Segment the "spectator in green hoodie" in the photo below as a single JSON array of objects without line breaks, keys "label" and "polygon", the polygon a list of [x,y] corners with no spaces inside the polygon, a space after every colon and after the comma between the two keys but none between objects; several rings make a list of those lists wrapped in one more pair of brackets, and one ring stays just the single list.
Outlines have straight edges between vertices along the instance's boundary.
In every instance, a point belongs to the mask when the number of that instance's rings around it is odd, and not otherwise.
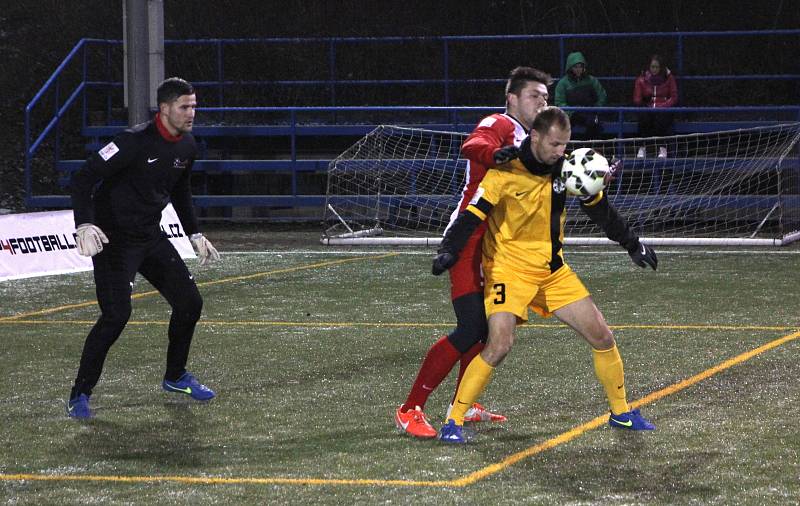
[{"label": "spectator in green hoodie", "polygon": [[[607,95],[605,90],[598,80],[587,72],[587,62],[582,52],[574,52],[567,55],[566,66],[566,74],[558,82],[555,89],[555,105],[559,107],[601,107],[607,104]],[[570,112],[570,118],[573,126],[580,125],[585,128],[584,136],[577,136],[573,133],[573,138],[592,139],[600,139],[603,130],[598,115],[593,113]]]}]

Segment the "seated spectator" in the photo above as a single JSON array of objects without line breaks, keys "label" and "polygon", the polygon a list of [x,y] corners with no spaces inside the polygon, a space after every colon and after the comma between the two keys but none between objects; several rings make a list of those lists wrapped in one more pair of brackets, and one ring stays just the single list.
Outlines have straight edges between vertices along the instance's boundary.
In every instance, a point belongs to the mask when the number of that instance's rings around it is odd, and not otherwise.
[{"label": "seated spectator", "polygon": [[[648,70],[642,72],[635,82],[633,101],[635,105],[651,108],[663,108],[672,107],[677,104],[678,94],[676,80],[668,68],[663,64],[660,55],[651,55],[649,62]],[[639,137],[661,137],[671,135],[673,118],[671,113],[640,113],[639,118]],[[658,158],[667,158],[667,147],[663,145],[658,148]],[[637,157],[642,158],[646,156],[646,148],[643,146],[638,149]]]},{"label": "seated spectator", "polygon": [[[581,52],[574,52],[567,55],[566,66],[566,72],[556,85],[554,102],[557,107],[601,107],[606,105],[607,99],[606,91],[597,79],[588,73],[586,60]],[[578,125],[585,127],[585,135],[573,135],[574,139],[599,139],[603,131],[598,114],[588,113],[568,112],[573,126]]]}]

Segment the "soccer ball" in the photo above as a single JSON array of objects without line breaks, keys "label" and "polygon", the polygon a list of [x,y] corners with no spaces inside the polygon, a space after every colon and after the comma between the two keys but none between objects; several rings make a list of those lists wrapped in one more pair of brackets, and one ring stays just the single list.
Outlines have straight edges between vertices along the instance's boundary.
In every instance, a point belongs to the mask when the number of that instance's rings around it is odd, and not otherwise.
[{"label": "soccer ball", "polygon": [[591,148],[579,148],[572,151],[563,163],[561,175],[568,193],[580,196],[588,196],[595,195],[605,188],[605,177],[610,169],[607,159]]}]

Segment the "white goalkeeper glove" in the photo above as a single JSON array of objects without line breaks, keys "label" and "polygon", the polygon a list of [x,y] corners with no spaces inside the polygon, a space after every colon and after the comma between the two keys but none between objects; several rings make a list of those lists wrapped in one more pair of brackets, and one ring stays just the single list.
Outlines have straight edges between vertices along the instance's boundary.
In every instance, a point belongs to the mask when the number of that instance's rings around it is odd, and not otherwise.
[{"label": "white goalkeeper glove", "polygon": [[200,265],[205,265],[211,261],[216,261],[220,259],[220,255],[217,250],[208,239],[204,237],[202,233],[197,233],[190,236],[190,240],[197,251]]},{"label": "white goalkeeper glove", "polygon": [[82,256],[92,257],[103,251],[103,244],[109,243],[108,238],[100,228],[90,223],[85,223],[78,226],[76,230],[77,234],[77,247],[78,253]]}]

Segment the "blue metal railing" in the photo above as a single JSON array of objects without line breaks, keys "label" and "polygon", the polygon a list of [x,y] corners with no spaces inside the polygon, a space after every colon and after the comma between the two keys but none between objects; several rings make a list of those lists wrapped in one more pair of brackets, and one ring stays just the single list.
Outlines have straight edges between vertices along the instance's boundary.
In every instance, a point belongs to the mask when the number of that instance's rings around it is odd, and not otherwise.
[{"label": "blue metal railing", "polygon": [[[50,132],[55,130],[54,138],[58,139],[58,124],[60,119],[77,98],[78,96],[83,94],[86,88],[86,68],[85,51],[82,55],[82,77],[81,81],[62,105],[59,100],[60,92],[59,86],[61,74],[70,64],[78,53],[83,51],[91,39],[82,39],[70,52],[32,99],[26,106],[24,113],[25,152],[24,157],[25,183],[26,196],[30,196],[32,191],[31,161],[38,148]],[[55,112],[53,116],[33,142],[31,140],[31,113],[41,99],[53,87],[55,96],[54,102]],[[58,152],[56,148],[56,157]]]},{"label": "blue metal railing", "polygon": [[[704,37],[722,38],[799,36],[800,29],[789,30],[694,32],[639,32],[600,34],[493,35],[473,36],[280,38],[166,40],[167,47],[198,46],[213,46],[216,79],[193,82],[197,87],[215,87],[218,104],[224,104],[228,87],[235,85],[278,86],[290,88],[300,86],[318,86],[327,88],[331,107],[307,108],[234,108],[218,107],[205,109],[207,113],[242,112],[287,112],[290,116],[288,123],[289,133],[281,132],[279,124],[272,132],[277,135],[289,135],[291,140],[290,163],[297,165],[296,137],[315,130],[297,121],[297,115],[314,111],[332,113],[333,123],[338,123],[337,115],[355,111],[370,112],[402,111],[412,113],[439,111],[448,114],[447,124],[459,124],[458,116],[468,112],[498,110],[492,107],[430,107],[420,106],[396,107],[337,107],[339,100],[338,89],[345,86],[433,85],[442,87],[442,106],[450,105],[454,85],[503,84],[504,78],[456,78],[451,75],[453,56],[450,50],[458,44],[474,42],[482,43],[551,40],[558,43],[558,59],[562,75],[568,42],[589,39],[673,39],[676,44],[674,59],[681,81],[730,80],[800,80],[800,75],[792,74],[694,75],[684,75],[685,42]],[[77,100],[81,99],[80,118],[83,133],[88,132],[88,91],[98,89],[105,90],[106,117],[111,119],[114,106],[113,90],[121,88],[123,83],[112,80],[113,50],[121,46],[121,41],[86,38],[79,41],[27,105],[24,112],[25,136],[25,187],[28,202],[32,202],[33,188],[31,163],[45,140],[52,136],[54,163],[58,165],[60,155],[61,121]],[[253,80],[249,81],[226,79],[226,47],[244,44],[303,46],[320,45],[327,49],[328,72],[325,79]],[[429,43],[441,49],[441,77],[417,79],[343,79],[337,70],[343,65],[340,55],[342,46],[357,44],[371,45],[405,43]],[[623,132],[630,129],[624,121],[624,114],[642,112],[640,108],[592,108],[588,110],[617,116],[615,131]],[[105,52],[104,77],[90,76],[89,49],[98,47]],[[32,115],[48,93],[53,95],[53,113],[37,125],[33,125]],[[77,66],[80,81],[69,91],[62,90],[62,78],[68,69],[75,71]],[[792,112],[792,106],[772,106],[774,107],[736,108],[736,112]],[[670,112],[691,113],[725,112],[732,108],[675,108]],[[631,80],[631,76],[597,76],[600,80],[611,81]],[[360,131],[358,124],[349,131]],[[362,130],[372,126],[362,124]]]},{"label": "blue metal railing", "polygon": [[[336,135],[363,136],[378,126],[370,123],[346,124],[304,124],[298,121],[298,114],[317,113],[330,113],[342,116],[348,113],[424,113],[441,115],[416,126],[434,130],[468,132],[474,128],[478,118],[503,109],[495,107],[347,106],[337,107],[211,107],[198,109],[200,115],[193,131],[197,138],[210,137],[285,136],[290,138],[291,156],[289,160],[197,160],[193,171],[203,173],[262,172],[288,172],[290,176],[289,194],[268,196],[229,196],[197,195],[194,202],[201,206],[319,206],[323,200],[323,195],[301,195],[298,191],[298,174],[325,171],[330,159],[299,160],[296,155],[297,137]],[[615,119],[605,122],[606,134],[619,138],[635,132],[636,122],[626,120],[626,115],[644,112],[669,113],[679,116],[698,113],[763,112],[783,115],[785,119],[774,123],[800,122],[800,106],[750,106],[734,108],[714,107],[680,107],[653,110],[635,107],[565,108],[567,110],[607,114]],[[289,117],[287,122],[279,124],[229,125],[203,124],[203,116],[225,113],[281,113]],[[69,206],[68,198],[61,196],[30,196],[28,205],[45,206]],[[85,134],[97,138],[107,138],[117,134],[126,126],[86,127]],[[704,124],[708,131],[727,130],[754,124],[749,121],[724,121]],[[81,167],[82,160],[58,162],[58,169],[67,176]],[[698,124],[694,122],[679,123],[675,125],[678,134],[697,130]],[[619,158],[625,158],[621,151],[615,154]],[[758,125],[770,122],[759,121]]]}]

